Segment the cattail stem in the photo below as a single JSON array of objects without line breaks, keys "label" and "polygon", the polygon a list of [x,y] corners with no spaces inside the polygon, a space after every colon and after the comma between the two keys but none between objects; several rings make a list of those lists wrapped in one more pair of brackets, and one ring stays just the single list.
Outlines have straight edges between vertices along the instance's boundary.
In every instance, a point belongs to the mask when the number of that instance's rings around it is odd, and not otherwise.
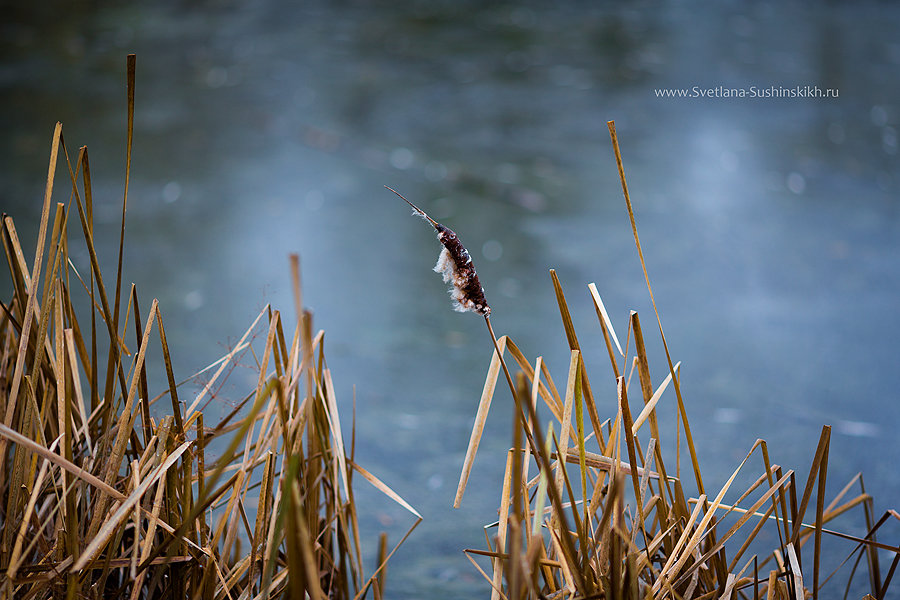
[{"label": "cattail stem", "polygon": [[[549,455],[544,447],[536,444],[532,431],[528,428],[525,413],[526,407],[534,430],[542,431],[535,408],[530,401],[522,401],[517,393],[509,370],[500,348],[488,314],[484,314],[484,318],[494,346],[511,392],[518,414],[532,454],[535,458],[540,469],[548,474],[552,472]],[[559,514],[562,524],[560,531],[563,552],[567,554],[571,562],[577,562],[577,553],[574,541],[565,516],[560,510]],[[547,480],[548,486],[547,492],[551,500],[551,504],[561,509],[563,505],[562,498],[553,478],[548,476]],[[583,574],[576,570],[574,574],[581,589],[585,589],[585,580]],[[565,458],[560,455],[559,460],[564,462]]]},{"label": "cattail stem", "polygon": [[[532,434],[526,424],[527,422],[525,412],[522,406],[523,404],[527,406],[532,423],[535,429],[540,431],[540,425],[537,419],[536,411],[530,402],[521,402],[516,390],[509,370],[502,352],[499,347],[499,343],[491,324],[490,315],[484,315],[484,318],[506,379],[513,398],[514,404],[517,406],[520,419],[531,449],[535,456],[541,456],[541,450],[536,444]],[[549,473],[549,459],[546,464]]]},{"label": "cattail stem", "polygon": [[510,390],[515,401],[516,397],[516,392],[515,387],[505,360],[503,354],[499,348],[499,343],[491,324],[490,316],[485,314],[484,318],[492,340],[495,350],[497,353]]},{"label": "cattail stem", "polygon": [[549,473],[550,471],[549,457],[544,454],[543,449],[537,445],[531,431],[527,426],[528,421],[526,418],[524,405],[527,409],[533,427],[536,431],[540,431],[541,429],[535,409],[531,402],[523,402],[517,393],[508,367],[499,346],[498,340],[492,327],[489,315],[483,315],[490,334],[495,350],[497,354],[515,404],[518,409],[519,417],[530,447],[532,452],[542,467]]}]

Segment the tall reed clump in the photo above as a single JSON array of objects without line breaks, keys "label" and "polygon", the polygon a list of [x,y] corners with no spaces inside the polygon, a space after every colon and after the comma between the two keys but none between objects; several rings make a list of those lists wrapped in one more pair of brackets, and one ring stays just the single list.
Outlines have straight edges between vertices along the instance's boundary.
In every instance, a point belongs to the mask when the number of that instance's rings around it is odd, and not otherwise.
[{"label": "tall reed clump", "polygon": [[[297,324],[289,325],[278,311],[265,307],[232,351],[210,367],[203,390],[188,400],[175,378],[160,305],[154,299],[145,314],[134,285],[122,298],[122,263],[134,110],[134,55],[128,57],[128,127],[125,184],[117,270],[112,281],[101,272],[95,247],[90,168],[86,147],[71,161],[59,123],[55,129],[34,262],[28,265],[11,216],[2,216],[2,240],[15,292],[0,314],[0,560],[0,598],[269,598],[351,599],[384,596],[385,567],[390,554],[385,534],[377,542],[374,571],[365,571],[353,478],[359,474],[416,517],[408,535],[421,519],[412,507],[355,461],[353,446],[344,440],[332,378],[323,351],[324,332],[313,333],[311,314],[302,308],[298,259],[291,260]],[[203,406],[245,353],[256,361],[257,385],[216,425],[204,423]],[[71,187],[68,203],[52,203],[57,165],[64,162]],[[70,244],[81,237],[90,257],[90,271],[80,274],[69,260]],[[167,378],[151,387],[146,362],[151,353],[159,353]]]},{"label": "tall reed clump", "polygon": [[[551,276],[570,352],[565,387],[556,386],[544,358],[528,359],[506,335],[497,339],[483,310],[495,346],[462,470],[454,506],[461,502],[502,368],[513,398],[514,429],[500,497],[499,520],[486,528],[488,550],[465,550],[471,561],[492,586],[492,599],[639,599],[772,598],[800,600],[806,597],[837,597],[840,583],[822,569],[822,538],[829,535],[849,542],[846,589],[860,569],[868,570],[869,597],[884,598],[900,559],[900,547],[879,542],[876,535],[886,522],[900,520],[900,513],[890,509],[876,521],[872,499],[866,492],[859,474],[826,504],[825,491],[831,428],[824,426],[808,473],[800,473],[773,463],[766,442],[758,439],[721,488],[707,491],[679,382],[679,364],[672,361],[645,266],[614,127],[608,124],[634,237],[667,360],[665,378],[653,381],[639,315],[631,311],[623,350],[595,284],[587,286],[616,384],[614,390],[594,393],[562,287],[554,271]],[[674,457],[663,449],[657,409],[674,390],[676,421]],[[860,537],[826,528],[834,519],[852,510],[859,511],[867,534]],[[690,471],[682,480],[681,440],[689,453]],[[521,370],[512,377],[505,357],[511,357]],[[484,569],[477,558],[489,557],[491,568]],[[552,422],[543,427],[539,414],[549,414]],[[604,407],[614,407],[609,417],[600,416]],[[766,545],[763,530],[777,545]],[[685,488],[697,488],[693,498]],[[752,481],[745,487],[735,482]]]}]

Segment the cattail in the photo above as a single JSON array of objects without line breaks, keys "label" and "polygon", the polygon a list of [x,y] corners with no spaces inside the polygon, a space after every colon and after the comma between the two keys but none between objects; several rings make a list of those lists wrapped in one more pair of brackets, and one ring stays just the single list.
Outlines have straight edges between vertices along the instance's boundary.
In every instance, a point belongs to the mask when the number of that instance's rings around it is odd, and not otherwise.
[{"label": "cattail", "polygon": [[[475,312],[483,316],[496,353],[512,395],[516,422],[515,431],[524,430],[529,449],[539,462],[540,468],[544,473],[551,473],[551,466],[548,454],[535,441],[533,431],[542,431],[537,413],[531,402],[523,401],[527,394],[518,394],[490,319],[491,310],[486,300],[470,255],[454,232],[432,219],[423,211],[390,187],[384,186],[413,207],[414,214],[428,221],[434,228],[443,247],[434,270],[442,274],[445,282],[451,283],[450,293],[454,301],[453,309],[460,312]],[[454,505],[458,507],[463,494],[487,414],[488,401],[484,406],[484,413],[480,406],[466,455]],[[548,492],[557,505],[561,504],[559,493],[551,478],[548,482]],[[521,508],[518,501],[512,506],[517,519],[521,518]],[[517,432],[515,447],[520,448],[521,439]]]},{"label": "cattail", "polygon": [[434,271],[442,274],[444,282],[452,284],[449,291],[453,301],[453,309],[459,312],[475,312],[486,317],[490,315],[491,310],[485,298],[483,289],[480,283],[470,254],[453,231],[432,219],[423,211],[390,187],[385,186],[413,208],[414,214],[426,220],[433,226],[437,233],[437,237],[443,246],[436,265]]},{"label": "cattail", "polygon": [[[412,206],[414,214],[428,221],[434,228],[443,247],[434,270],[442,274],[445,282],[451,283],[450,294],[454,301],[453,308],[459,312],[475,312],[483,316],[492,341],[495,353],[498,358],[514,401],[517,422],[516,429],[523,426],[531,453],[537,457],[544,472],[550,473],[550,460],[537,444],[531,431],[525,424],[530,422],[536,431],[542,431],[534,406],[528,401],[523,402],[517,392],[508,367],[491,323],[491,309],[487,303],[470,254],[453,231],[432,219],[423,211],[390,187],[384,186]],[[474,430],[466,456],[454,506],[458,508],[481,435]],[[488,413],[479,407],[480,426],[476,422],[476,429],[482,428]],[[559,498],[558,493],[551,480],[549,492],[553,497]]]}]

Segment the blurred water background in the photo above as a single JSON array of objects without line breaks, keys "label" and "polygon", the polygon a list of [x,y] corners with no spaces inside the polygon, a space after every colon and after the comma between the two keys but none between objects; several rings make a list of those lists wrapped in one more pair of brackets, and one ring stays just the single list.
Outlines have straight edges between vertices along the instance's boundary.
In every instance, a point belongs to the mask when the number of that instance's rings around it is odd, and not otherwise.
[{"label": "blurred water background", "polygon": [[[90,150],[101,261],[114,271],[124,167],[124,55],[138,53],[135,141],[126,238],[126,280],[135,282],[145,305],[158,296],[181,378],[223,355],[267,302],[293,315],[287,254],[301,254],[305,301],[326,333],[326,347],[346,424],[356,395],[358,461],[391,485],[426,517],[387,571],[391,598],[487,598],[488,587],[462,554],[463,548],[484,548],[483,525],[495,519],[510,428],[509,398],[499,392],[462,509],[450,508],[491,348],[481,318],[451,312],[445,287],[431,270],[439,248],[430,229],[381,186],[390,184],[461,235],[476,261],[499,334],[509,334],[530,358],[543,354],[558,382],[564,381],[568,353],[547,269],[557,268],[575,317],[602,415],[613,416],[615,387],[586,285],[595,282],[622,336],[630,308],[642,314],[656,384],[667,372],[617,177],[605,121],[616,120],[642,242],[673,359],[683,361],[682,384],[707,486],[717,489],[757,438],[767,439],[776,462],[806,473],[823,423],[834,426],[828,484],[832,494],[860,470],[880,514],[900,498],[898,370],[900,231],[897,127],[900,122],[900,6],[885,2],[553,3],[409,2],[224,2],[4,2],[0,38],[0,208],[13,216],[26,248],[34,244],[53,123],[61,119],[70,152],[85,143]],[[817,87],[838,90],[838,98],[661,98],[656,88],[704,89]],[[407,514],[360,483],[371,531],[388,530],[393,544],[411,522]],[[209,410],[224,411],[256,382],[237,371]],[[663,402],[662,428],[675,430],[672,397]],[[832,567],[852,548],[836,549]],[[862,534],[860,519],[845,526]],[[86,271],[87,255],[72,257]]]}]

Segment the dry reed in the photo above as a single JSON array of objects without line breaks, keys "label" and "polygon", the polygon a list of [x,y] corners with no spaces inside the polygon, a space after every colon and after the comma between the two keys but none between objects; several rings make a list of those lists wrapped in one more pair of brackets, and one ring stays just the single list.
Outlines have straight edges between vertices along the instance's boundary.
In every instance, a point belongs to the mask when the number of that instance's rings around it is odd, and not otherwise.
[{"label": "dry reed", "polygon": [[[868,570],[868,598],[884,598],[900,559],[900,547],[878,541],[877,534],[887,522],[900,520],[898,511],[888,510],[876,521],[873,503],[859,474],[826,504],[825,492],[831,428],[824,425],[809,471],[805,475],[772,463],[766,442],[758,439],[722,487],[708,491],[700,472],[697,448],[680,388],[679,365],[672,362],[644,260],[613,122],[608,123],[630,222],[667,361],[667,375],[659,382],[652,379],[639,314],[630,313],[624,352],[594,283],[587,286],[616,383],[614,396],[595,397],[563,289],[554,271],[551,276],[570,352],[566,382],[561,394],[542,356],[530,361],[508,337],[492,338],[495,347],[458,486],[455,505],[461,502],[502,366],[513,398],[514,440],[507,457],[499,509],[500,519],[489,526],[488,550],[465,550],[471,561],[492,586],[492,599],[672,599],[741,598],[792,599],[834,597],[842,590],[834,575],[823,572],[821,538],[828,536],[847,541],[851,550],[843,564],[852,563],[844,591],[845,598],[858,570]],[[674,391],[677,445],[672,473],[672,454],[664,456],[657,412]],[[867,534],[861,537],[829,529],[828,524],[847,512],[856,510]],[[680,444],[683,437],[690,461],[689,481],[682,481]],[[505,363],[508,355],[521,368],[514,382]],[[615,406],[611,416],[601,421],[598,406]],[[759,533],[765,531],[778,542],[772,548]],[[544,430],[538,408],[553,421]],[[490,557],[490,567],[485,569],[476,557]],[[745,488],[735,482],[746,479],[753,482]],[[685,488],[695,488],[697,496],[690,497]],[[888,555],[889,567],[880,563]]]},{"label": "dry reed", "polygon": [[[324,332],[314,332],[310,313],[302,308],[298,258],[291,257],[297,322],[289,326],[279,311],[265,307],[232,351],[208,369],[206,386],[185,406],[183,387],[176,382],[160,305],[154,299],[144,314],[133,285],[124,299],[121,292],[125,222],[133,131],[135,58],[128,56],[128,127],[125,182],[114,294],[100,268],[94,240],[93,209],[88,151],[84,146],[71,161],[60,124],[56,124],[34,262],[29,267],[11,216],[2,216],[2,240],[15,292],[0,314],[0,524],[0,598],[270,598],[353,599],[384,596],[384,568],[393,551],[384,536],[370,544],[376,568],[367,573],[354,493],[354,477],[361,476],[411,513],[413,524],[398,546],[421,520],[415,510],[356,461],[343,436],[332,377],[323,353]],[[255,387],[216,425],[205,424],[202,407],[245,352],[254,359],[258,377]],[[146,357],[157,352],[166,372],[162,393],[151,399]],[[69,260],[70,244],[82,237],[90,258],[90,272],[80,274]],[[64,165],[71,186],[68,203],[53,203],[56,167]],[[127,332],[130,315],[134,321],[133,333]]]}]

